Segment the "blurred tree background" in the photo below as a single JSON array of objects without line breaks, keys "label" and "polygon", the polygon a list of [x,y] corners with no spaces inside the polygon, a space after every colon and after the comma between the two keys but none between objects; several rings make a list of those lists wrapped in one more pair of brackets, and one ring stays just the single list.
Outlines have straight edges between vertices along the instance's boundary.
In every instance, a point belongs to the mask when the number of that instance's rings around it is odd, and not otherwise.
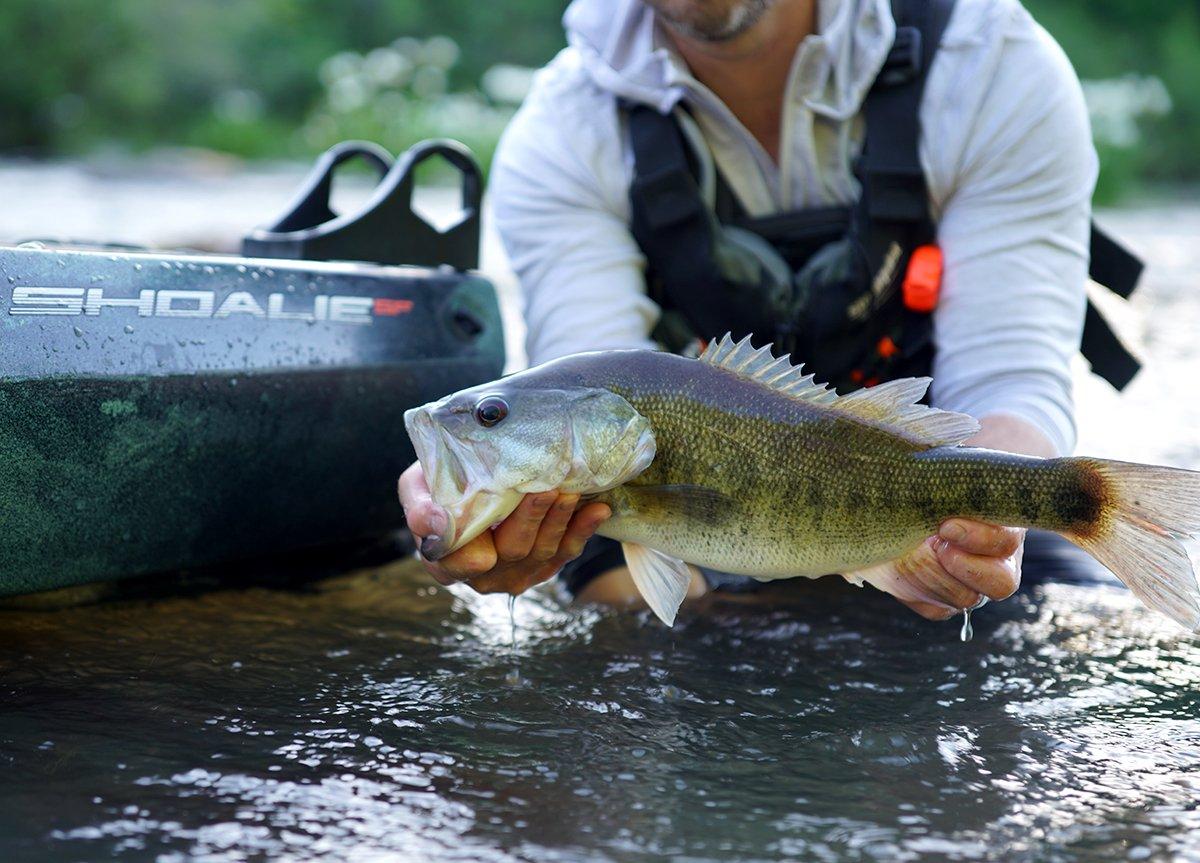
[{"label": "blurred tree background", "polygon": [[[528,81],[528,70],[547,61],[564,43],[559,21],[564,0],[436,0],[4,0],[0,5],[0,155],[79,156],[102,152],[133,152],[158,146],[196,146],[254,158],[308,157],[344,137],[369,137],[396,151],[433,134],[464,139],[485,161]],[[1120,0],[1026,0],[1027,7],[1063,44],[1085,84],[1104,167],[1100,196],[1105,200],[1155,184],[1176,184],[1200,180],[1200,7],[1196,0],[1158,0],[1151,6]]]}]

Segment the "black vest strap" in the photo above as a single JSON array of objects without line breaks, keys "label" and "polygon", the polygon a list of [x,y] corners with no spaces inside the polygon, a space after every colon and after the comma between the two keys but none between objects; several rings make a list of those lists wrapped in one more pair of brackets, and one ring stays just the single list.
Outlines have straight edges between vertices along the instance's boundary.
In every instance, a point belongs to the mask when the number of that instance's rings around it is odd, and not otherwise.
[{"label": "black vest strap", "polygon": [[[653,293],[666,310],[682,311],[693,333],[707,337],[740,330],[770,333],[761,309],[746,309],[746,297],[731,290],[715,262],[717,218],[703,201],[693,171],[688,145],[674,117],[641,104],[622,101],[619,105],[627,120],[634,159],[634,177],[630,191],[632,233],[646,258]],[[928,191],[919,156],[919,110],[925,79],[954,6],[954,0],[892,0],[897,29],[894,44],[863,106],[866,129],[863,154],[856,167],[863,195],[851,219],[874,270],[896,244],[907,254],[916,246],[936,239],[928,206]],[[1119,390],[1140,370],[1140,362],[1119,340],[1098,310],[1088,301],[1081,349],[1094,371]],[[1090,278],[1125,298],[1132,294],[1142,271],[1142,262],[1092,224]],[[900,310],[912,335],[928,331],[927,316]],[[720,216],[758,231],[751,223],[731,212]],[[812,223],[817,228],[831,224],[828,214]],[[724,197],[737,204],[726,187]]]},{"label": "black vest strap", "polygon": [[713,338],[730,328],[724,313],[728,294],[713,259],[714,241],[714,217],[707,209],[691,169],[685,142],[676,120],[645,105],[621,102],[627,118],[635,169],[630,191],[631,211],[631,230],[648,263],[648,269],[661,283],[666,302],[677,308],[685,308],[696,331]]},{"label": "black vest strap", "polygon": [[920,129],[919,110],[926,77],[954,6],[954,0],[893,0],[896,31],[892,48],[863,106],[866,129],[863,155],[858,163],[867,217],[871,222],[929,222],[928,194],[919,156]]},{"label": "black vest strap", "polygon": [[1091,227],[1089,276],[1098,283],[1127,300],[1136,288],[1144,269],[1144,263],[1093,222]]}]

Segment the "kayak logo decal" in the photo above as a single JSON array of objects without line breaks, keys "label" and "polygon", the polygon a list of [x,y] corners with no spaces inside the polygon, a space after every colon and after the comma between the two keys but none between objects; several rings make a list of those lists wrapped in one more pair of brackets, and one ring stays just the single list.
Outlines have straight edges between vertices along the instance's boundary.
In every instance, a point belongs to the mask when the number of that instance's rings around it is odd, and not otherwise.
[{"label": "kayak logo decal", "polygon": [[413,301],[405,299],[340,295],[316,295],[306,303],[296,298],[287,299],[282,292],[267,295],[265,307],[250,291],[233,291],[219,300],[217,292],[200,290],[141,290],[137,296],[106,296],[104,289],[21,286],[12,290],[9,314],[16,316],[98,316],[109,309],[132,309],[141,317],[180,318],[229,318],[242,315],[272,321],[328,322],[358,325],[371,325],[375,317],[394,317],[410,313],[414,307]]}]

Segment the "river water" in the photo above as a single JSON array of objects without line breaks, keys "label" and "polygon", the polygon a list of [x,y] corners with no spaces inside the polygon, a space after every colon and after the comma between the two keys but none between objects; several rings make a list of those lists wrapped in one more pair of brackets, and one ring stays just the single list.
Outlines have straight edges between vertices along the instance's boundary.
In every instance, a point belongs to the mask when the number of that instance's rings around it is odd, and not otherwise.
[{"label": "river water", "polygon": [[[975,640],[960,643],[958,622],[929,624],[869,590],[832,598],[795,593],[769,609],[731,605],[692,609],[669,631],[647,616],[570,607],[551,589],[520,598],[513,630],[506,600],[432,586],[409,560],[311,580],[254,579],[122,595],[99,602],[0,611],[0,860],[72,861],[121,860],[718,861],[967,860],[1034,861],[1200,859],[1200,650],[1195,639],[1139,607],[1119,585],[1034,585],[975,614]],[[1151,369],[1122,397],[1081,376],[1082,451],[1200,468],[1200,400],[1196,400],[1200,209],[1164,206],[1104,214],[1106,221],[1155,262],[1144,290],[1122,317],[1150,351]]]}]

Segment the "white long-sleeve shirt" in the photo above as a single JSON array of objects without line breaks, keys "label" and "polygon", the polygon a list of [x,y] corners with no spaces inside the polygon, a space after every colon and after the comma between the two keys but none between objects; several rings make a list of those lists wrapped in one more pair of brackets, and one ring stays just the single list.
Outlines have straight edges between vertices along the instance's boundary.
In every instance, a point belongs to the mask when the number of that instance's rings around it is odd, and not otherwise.
[{"label": "white long-sleeve shirt", "polygon": [[[497,226],[524,293],[529,361],[536,363],[583,350],[647,347],[660,310],[646,295],[644,258],[629,230],[632,159],[617,96],[668,110],[682,101],[690,108],[723,176],[751,215],[854,202],[859,192],[851,167],[862,143],[862,102],[890,48],[895,28],[888,0],[818,0],[818,29],[799,46],[787,87],[778,165],[723,103],[692,75],[664,38],[653,14],[640,0],[574,0],[564,18],[570,45],[539,73],[531,93],[502,139],[493,169],[491,192]],[[937,406],[978,416],[1013,414],[1041,429],[1061,453],[1070,452],[1075,442],[1070,366],[1082,336],[1091,198],[1097,167],[1086,110],[1076,75],[1056,43],[1015,0],[958,0],[926,84],[920,115],[920,151],[944,259],[941,300],[934,314],[936,353],[931,400]]]}]

